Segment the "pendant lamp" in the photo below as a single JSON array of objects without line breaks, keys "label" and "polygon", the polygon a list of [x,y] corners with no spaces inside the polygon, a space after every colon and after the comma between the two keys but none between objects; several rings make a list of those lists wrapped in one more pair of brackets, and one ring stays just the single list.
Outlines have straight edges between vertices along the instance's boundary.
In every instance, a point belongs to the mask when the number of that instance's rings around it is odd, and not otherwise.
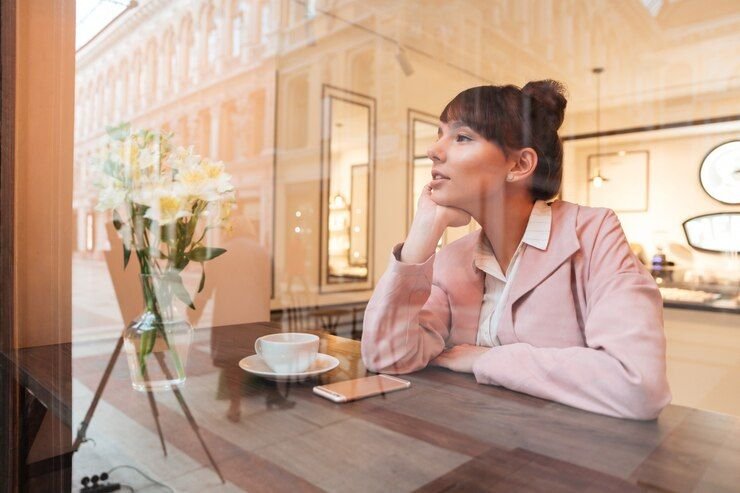
[{"label": "pendant lamp", "polygon": [[600,139],[600,104],[601,100],[600,89],[600,77],[604,70],[604,67],[596,67],[591,70],[596,75],[596,90],[597,94],[596,111],[596,151],[595,162],[596,164],[595,169],[596,173],[589,178],[589,182],[593,184],[594,187],[599,188],[609,179],[601,174],[600,163],[601,154]]}]

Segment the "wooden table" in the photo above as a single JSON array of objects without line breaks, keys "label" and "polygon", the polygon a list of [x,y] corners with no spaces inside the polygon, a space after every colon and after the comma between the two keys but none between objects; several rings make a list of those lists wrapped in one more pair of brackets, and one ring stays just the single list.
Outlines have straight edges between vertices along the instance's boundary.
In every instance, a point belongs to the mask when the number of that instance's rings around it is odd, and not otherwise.
[{"label": "wooden table", "polygon": [[[336,404],[312,394],[313,385],[365,376],[359,342],[321,333],[320,351],[338,357],[341,366],[317,379],[299,383],[271,382],[243,372],[236,363],[252,353],[256,337],[281,330],[273,323],[257,323],[198,331],[188,364],[188,379],[182,391],[230,488],[246,491],[498,491],[738,491],[740,480],[740,418],[678,406],[668,406],[656,421],[642,422],[605,417],[492,386],[478,385],[472,376],[433,367],[404,377],[412,382],[411,389],[346,404]],[[102,400],[153,433],[154,426],[144,395],[131,390],[124,359],[120,359]],[[209,464],[177,408],[161,404],[160,418],[169,449],[187,452],[206,469]],[[89,356],[73,360],[73,373],[84,385],[94,390],[105,358]],[[90,435],[102,450],[106,441],[125,443],[125,437],[100,431]],[[154,440],[146,453],[162,455]],[[208,472],[211,486],[219,483],[215,473]],[[239,413],[226,414],[230,402]]]}]

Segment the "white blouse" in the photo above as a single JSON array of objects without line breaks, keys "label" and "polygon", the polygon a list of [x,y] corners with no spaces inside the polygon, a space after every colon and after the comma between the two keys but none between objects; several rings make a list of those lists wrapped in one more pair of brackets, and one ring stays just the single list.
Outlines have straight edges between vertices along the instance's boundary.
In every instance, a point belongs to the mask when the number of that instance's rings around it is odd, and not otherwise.
[{"label": "white blouse", "polygon": [[542,250],[546,250],[549,240],[552,219],[550,206],[544,201],[538,200],[534,205],[526,229],[504,275],[488,240],[485,235],[481,233],[474,260],[475,267],[486,273],[485,280],[484,294],[481,308],[477,338],[477,345],[491,347],[500,344],[497,335],[498,326],[503,306],[509,294],[511,283],[518,269],[520,258],[528,245]]}]

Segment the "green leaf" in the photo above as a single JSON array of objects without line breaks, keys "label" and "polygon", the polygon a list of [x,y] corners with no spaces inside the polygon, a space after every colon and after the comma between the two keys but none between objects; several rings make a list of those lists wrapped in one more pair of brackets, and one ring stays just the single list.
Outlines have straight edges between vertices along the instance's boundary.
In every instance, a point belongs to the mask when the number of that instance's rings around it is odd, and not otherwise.
[{"label": "green leaf", "polygon": [[129,262],[131,254],[131,249],[124,243],[123,247],[124,249],[124,269],[126,268]]},{"label": "green leaf", "polygon": [[124,122],[116,126],[106,126],[106,131],[109,137],[114,140],[123,140],[130,135],[130,123]]},{"label": "green leaf", "polygon": [[186,245],[191,243],[197,224],[197,217],[193,217],[187,222],[186,226],[186,230],[185,243]]},{"label": "green leaf", "polygon": [[193,249],[187,254],[189,259],[193,261],[202,262],[206,261],[211,260],[221,255],[227,251],[223,248],[209,247],[198,247]]},{"label": "green leaf", "polygon": [[131,244],[132,240],[131,233],[131,229],[129,225],[121,222],[120,217],[115,209],[113,223],[122,242],[123,250],[123,267],[125,270],[130,260],[131,252]]},{"label": "green leaf", "polygon": [[119,231],[123,225],[123,221],[119,213],[115,208],[113,211],[113,224],[116,230]]},{"label": "green leaf", "polygon": [[177,233],[175,225],[172,223],[160,226],[160,236],[161,240],[165,242],[169,242],[177,238]]},{"label": "green leaf", "polygon": [[102,172],[107,175],[114,178],[118,179],[119,172],[120,166],[116,163],[109,159],[104,162],[102,169]]},{"label": "green leaf", "polygon": [[199,285],[197,292],[200,293],[204,289],[206,276],[205,275],[204,265],[202,261],[200,264],[201,264],[202,273]]},{"label": "green leaf", "polygon": [[188,264],[190,260],[187,256],[184,255],[180,256],[178,255],[175,260],[175,268],[178,270],[183,270]]},{"label": "green leaf", "polygon": [[173,292],[177,297],[191,309],[195,310],[194,304],[189,294],[185,288],[183,284],[182,279],[179,274],[175,273],[170,273],[165,276],[171,281],[171,283]]},{"label": "green leaf", "polygon": [[118,229],[118,234],[121,239],[124,249],[131,249],[132,244],[133,240],[131,227],[126,223],[122,223],[119,230]]}]

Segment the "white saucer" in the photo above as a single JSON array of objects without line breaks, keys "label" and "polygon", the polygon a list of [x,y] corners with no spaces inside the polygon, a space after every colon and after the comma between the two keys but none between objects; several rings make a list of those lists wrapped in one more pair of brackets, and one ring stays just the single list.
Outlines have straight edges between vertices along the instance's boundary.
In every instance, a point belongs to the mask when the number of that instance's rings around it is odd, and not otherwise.
[{"label": "white saucer", "polygon": [[296,381],[301,380],[327,372],[335,368],[339,365],[339,360],[333,356],[321,353],[317,353],[317,357],[312,364],[306,371],[297,373],[279,373],[272,370],[262,359],[259,355],[253,355],[243,358],[239,363],[240,368],[248,372],[265,378],[270,380],[281,381]]}]

